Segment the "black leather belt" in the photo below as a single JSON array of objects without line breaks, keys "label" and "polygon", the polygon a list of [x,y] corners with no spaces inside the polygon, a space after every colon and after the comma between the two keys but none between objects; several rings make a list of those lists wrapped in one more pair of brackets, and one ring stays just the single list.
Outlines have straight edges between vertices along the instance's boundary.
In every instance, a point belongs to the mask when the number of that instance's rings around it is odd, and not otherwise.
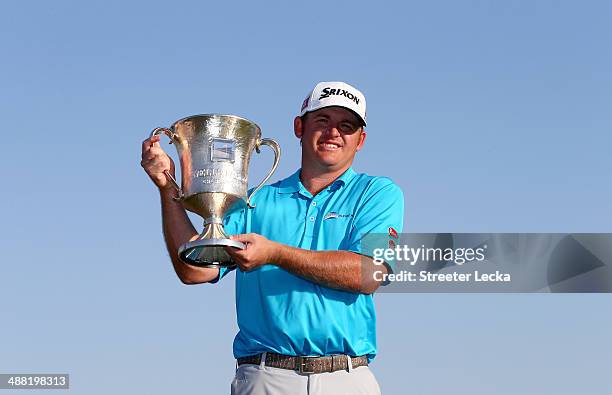
[{"label": "black leather belt", "polygon": [[[332,372],[342,370],[348,370],[348,363],[346,355],[317,356],[313,357],[291,356],[269,352],[266,355],[265,365],[267,366],[291,370],[295,370],[301,373],[315,373]],[[261,354],[238,358],[237,362],[239,366],[245,364],[252,364],[259,365],[261,362]],[[363,356],[351,357],[352,368],[368,365],[367,356]]]}]

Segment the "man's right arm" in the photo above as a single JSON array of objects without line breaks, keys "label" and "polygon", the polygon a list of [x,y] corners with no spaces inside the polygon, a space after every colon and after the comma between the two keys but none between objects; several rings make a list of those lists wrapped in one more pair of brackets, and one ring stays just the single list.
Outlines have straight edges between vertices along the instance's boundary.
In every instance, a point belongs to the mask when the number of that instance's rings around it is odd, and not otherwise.
[{"label": "man's right arm", "polygon": [[185,284],[196,284],[214,281],[219,275],[219,269],[213,268],[201,268],[188,265],[180,261],[178,254],[179,247],[186,242],[194,240],[199,236],[181,203],[174,200],[176,192],[166,178],[164,171],[168,171],[174,176],[174,165],[170,157],[164,152],[159,143],[160,137],[154,136],[142,142],[142,166],[159,190],[160,194],[162,213],[162,225],[165,243],[175,271],[180,280]]},{"label": "man's right arm", "polygon": [[179,260],[178,253],[179,247],[185,243],[197,239],[199,235],[193,226],[180,202],[174,201],[172,197],[176,195],[176,191],[166,189],[160,191],[162,214],[162,225],[165,242],[169,254],[175,271],[180,280],[185,284],[196,284],[209,282],[215,280],[219,275],[219,269],[215,268],[202,268],[188,265]]}]

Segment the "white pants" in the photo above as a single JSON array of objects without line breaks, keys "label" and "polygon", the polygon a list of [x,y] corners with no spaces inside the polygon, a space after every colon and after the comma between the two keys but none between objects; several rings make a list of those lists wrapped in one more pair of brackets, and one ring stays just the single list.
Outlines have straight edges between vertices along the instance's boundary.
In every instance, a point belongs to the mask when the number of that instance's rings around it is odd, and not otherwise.
[{"label": "white pants", "polygon": [[231,395],[350,395],[380,395],[380,388],[371,370],[366,366],[354,368],[349,371],[343,370],[330,373],[302,374],[296,371],[265,366],[264,364],[259,365],[245,364],[238,367],[231,388]]}]

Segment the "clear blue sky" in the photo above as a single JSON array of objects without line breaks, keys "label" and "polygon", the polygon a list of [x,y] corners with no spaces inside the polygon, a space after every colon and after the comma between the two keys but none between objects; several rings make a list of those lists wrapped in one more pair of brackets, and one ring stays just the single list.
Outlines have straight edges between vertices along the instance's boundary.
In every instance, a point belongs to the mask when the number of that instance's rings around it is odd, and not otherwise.
[{"label": "clear blue sky", "polygon": [[[233,275],[217,286],[184,286],[176,279],[164,250],[157,193],[140,167],[140,143],[153,128],[194,113],[233,113],[255,120],[285,151],[275,181],[298,168],[299,142],[292,136],[292,121],[309,89],[319,80],[344,80],[359,87],[368,96],[368,141],[354,164],[357,171],[390,176],[403,188],[406,198],[406,232],[612,232],[611,134],[612,126],[612,3],[605,1],[577,1],[281,2],[48,2],[6,1],[0,7],[0,111],[4,135],[0,160],[3,177],[0,211],[0,372],[70,372],[72,394],[140,393],[227,394],[233,373],[231,344],[235,331]],[[612,364],[610,295],[449,295],[381,294],[377,296],[380,353],[373,366],[385,394],[484,394],[592,395],[612,393],[608,367]],[[271,164],[271,154],[266,150],[252,161],[250,180],[258,180]]]}]

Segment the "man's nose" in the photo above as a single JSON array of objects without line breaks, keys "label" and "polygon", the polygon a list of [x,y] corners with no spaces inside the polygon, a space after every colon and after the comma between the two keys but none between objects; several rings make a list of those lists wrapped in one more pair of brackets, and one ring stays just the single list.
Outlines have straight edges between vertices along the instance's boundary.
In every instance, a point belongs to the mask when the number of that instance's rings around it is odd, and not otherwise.
[{"label": "man's nose", "polygon": [[332,124],[326,130],[326,134],[328,134],[332,136],[336,136],[340,135],[339,126],[340,125],[336,125]]}]

